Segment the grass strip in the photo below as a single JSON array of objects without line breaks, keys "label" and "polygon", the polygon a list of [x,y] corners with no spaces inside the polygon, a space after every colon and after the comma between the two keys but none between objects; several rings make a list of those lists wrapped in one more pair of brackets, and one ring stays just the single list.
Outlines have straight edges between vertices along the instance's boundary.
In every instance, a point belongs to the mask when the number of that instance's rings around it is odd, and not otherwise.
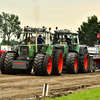
[{"label": "grass strip", "polygon": [[[44,99],[47,100],[100,100],[100,88],[94,88],[96,89],[92,89],[84,91],[71,94],[66,95],[68,96],[56,97],[55,99],[49,98]],[[42,98],[41,100],[43,100]]]}]

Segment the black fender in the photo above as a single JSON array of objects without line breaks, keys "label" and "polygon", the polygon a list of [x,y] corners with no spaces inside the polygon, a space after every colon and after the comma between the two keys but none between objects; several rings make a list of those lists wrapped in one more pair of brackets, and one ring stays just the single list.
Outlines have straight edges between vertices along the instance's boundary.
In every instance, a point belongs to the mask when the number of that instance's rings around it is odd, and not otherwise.
[{"label": "black fender", "polygon": [[64,46],[53,46],[53,51],[52,52],[56,50],[57,49],[61,49],[63,54],[64,52]]},{"label": "black fender", "polygon": [[36,55],[39,54],[46,54],[44,55],[48,54],[44,52],[37,52],[39,53],[34,53],[34,59]]},{"label": "black fender", "polygon": [[69,50],[69,52],[74,52],[78,54],[78,52],[74,50]]},{"label": "black fender", "polygon": [[86,48],[87,50],[87,46],[85,45],[79,45],[80,47],[79,51],[79,55],[84,54],[84,49]]},{"label": "black fender", "polygon": [[7,53],[17,53],[15,54],[19,55],[17,51],[7,51]]}]

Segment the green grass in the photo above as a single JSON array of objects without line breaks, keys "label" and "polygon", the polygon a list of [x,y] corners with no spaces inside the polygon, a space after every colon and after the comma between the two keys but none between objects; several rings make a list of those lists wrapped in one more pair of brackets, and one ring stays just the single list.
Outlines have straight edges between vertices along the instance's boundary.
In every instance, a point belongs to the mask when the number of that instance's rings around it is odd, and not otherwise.
[{"label": "green grass", "polygon": [[[50,98],[46,98],[45,100],[100,100],[100,88],[97,88],[89,90],[76,93],[72,94],[68,94],[67,96],[58,97],[54,99]],[[43,100],[42,98],[41,100]]]}]

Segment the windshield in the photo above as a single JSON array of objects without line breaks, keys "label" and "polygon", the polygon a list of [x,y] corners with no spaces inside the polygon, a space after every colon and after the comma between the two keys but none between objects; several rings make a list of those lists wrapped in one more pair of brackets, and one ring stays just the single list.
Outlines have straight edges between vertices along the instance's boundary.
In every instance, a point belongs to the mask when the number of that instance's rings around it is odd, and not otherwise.
[{"label": "windshield", "polygon": [[[30,44],[35,44],[36,42],[36,34],[28,33],[24,33],[23,39],[23,43],[28,44],[30,41]],[[45,38],[43,33],[42,35],[40,34],[38,34],[37,37],[37,42],[38,44],[42,44],[42,41],[43,43]]]},{"label": "windshield", "polygon": [[23,37],[23,42],[27,43],[26,42],[28,43],[29,42],[32,40],[34,43],[35,41],[33,35],[30,33],[25,33]]},{"label": "windshield", "polygon": [[71,40],[72,39],[72,35],[70,34],[55,34],[54,38],[53,42],[54,41],[53,43],[56,44],[65,43],[66,42],[67,44],[66,38]]}]

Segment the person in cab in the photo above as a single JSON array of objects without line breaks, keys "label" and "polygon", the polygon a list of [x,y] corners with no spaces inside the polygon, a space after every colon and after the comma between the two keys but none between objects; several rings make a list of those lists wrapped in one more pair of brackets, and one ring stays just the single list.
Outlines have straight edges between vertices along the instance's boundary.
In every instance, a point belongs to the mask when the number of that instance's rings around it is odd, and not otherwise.
[{"label": "person in cab", "polygon": [[65,42],[68,42],[66,43],[71,44],[71,39],[67,38],[67,35],[65,35]]},{"label": "person in cab", "polygon": [[43,44],[44,42],[44,41],[41,37],[41,35],[39,35],[38,40],[38,44]]}]

